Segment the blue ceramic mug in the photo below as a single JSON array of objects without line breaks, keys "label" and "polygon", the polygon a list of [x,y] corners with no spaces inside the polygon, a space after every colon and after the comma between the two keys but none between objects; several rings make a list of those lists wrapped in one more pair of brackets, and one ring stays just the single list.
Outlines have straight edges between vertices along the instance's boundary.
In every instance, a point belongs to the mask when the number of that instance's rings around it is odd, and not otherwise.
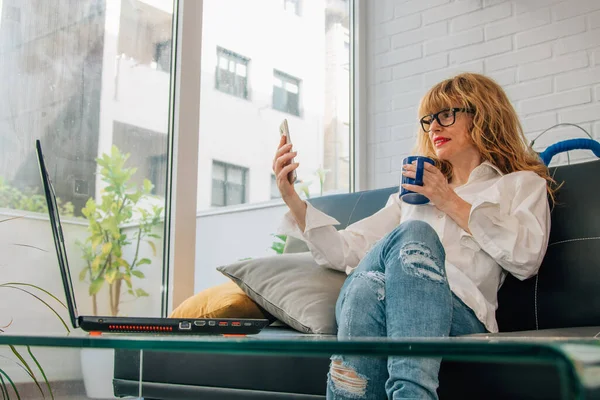
[{"label": "blue ceramic mug", "polygon": [[[402,165],[411,164],[416,161],[416,174],[414,179],[402,175],[401,184],[409,184],[422,186],[423,184],[424,163],[429,163],[435,166],[435,162],[430,158],[423,156],[409,156],[404,159]],[[419,205],[428,203],[430,200],[424,195],[406,189],[401,186],[399,195],[402,200],[407,203]]]}]

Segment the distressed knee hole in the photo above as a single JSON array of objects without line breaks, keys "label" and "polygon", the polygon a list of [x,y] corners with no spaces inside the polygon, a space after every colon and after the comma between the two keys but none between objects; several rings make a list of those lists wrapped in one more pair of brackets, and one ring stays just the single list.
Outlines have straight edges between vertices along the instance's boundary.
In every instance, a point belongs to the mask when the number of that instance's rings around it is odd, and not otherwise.
[{"label": "distressed knee hole", "polygon": [[333,359],[330,368],[330,378],[334,391],[338,391],[357,398],[366,395],[367,380],[366,377],[357,374],[354,370],[343,363],[338,359]]},{"label": "distressed knee hole", "polygon": [[377,295],[377,299],[382,302],[385,298],[385,274],[381,272],[377,271],[368,271],[364,272],[358,273],[356,278],[363,278],[368,281],[370,287]]},{"label": "distressed knee hole", "polygon": [[424,243],[418,242],[408,242],[400,250],[399,258],[402,262],[404,272],[410,275],[431,280],[438,283],[441,283],[445,281],[445,273],[443,267],[438,259],[433,255],[431,251]]}]

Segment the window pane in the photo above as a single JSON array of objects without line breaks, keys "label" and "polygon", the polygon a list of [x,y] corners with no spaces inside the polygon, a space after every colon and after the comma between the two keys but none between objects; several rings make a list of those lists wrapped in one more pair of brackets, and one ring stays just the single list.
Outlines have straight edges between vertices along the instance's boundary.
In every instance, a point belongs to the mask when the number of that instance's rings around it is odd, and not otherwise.
[{"label": "window pane", "polygon": [[273,108],[277,110],[284,111],[286,111],[286,93],[284,89],[279,87],[274,87],[273,90]]},{"label": "window pane", "polygon": [[[203,12],[201,101],[200,114],[200,145],[198,177],[198,233],[202,239],[198,244],[196,292],[222,281],[222,274],[214,272],[216,267],[244,258],[273,254],[270,248],[285,208],[271,199],[279,194],[273,177],[272,164],[279,138],[279,125],[284,118],[288,119],[290,133],[300,166],[297,172],[301,184],[296,187],[302,198],[306,197],[301,185],[307,186],[311,198],[321,194],[320,174],[324,174],[323,193],[347,192],[349,187],[348,148],[343,140],[347,135],[344,123],[349,123],[349,71],[341,65],[349,65],[349,55],[344,46],[349,28],[348,1],[289,1],[279,0],[264,2],[257,8],[256,2],[239,0],[205,0]],[[247,168],[242,191],[239,170],[227,169],[226,203],[235,209],[235,214],[227,214],[228,206],[222,207],[216,215],[212,208],[212,160],[218,160],[229,165]],[[234,89],[215,86],[215,74],[218,57],[222,56],[218,49],[226,50],[229,58],[236,61]],[[213,233],[227,231],[226,238]],[[223,96],[225,90],[232,90],[231,96]],[[254,207],[257,203],[269,203],[265,206]],[[245,92],[248,100],[240,101]]]},{"label": "window pane", "polygon": [[226,185],[227,189],[227,197],[226,201],[227,205],[235,205],[244,203],[244,186],[228,182]]},{"label": "window pane", "polygon": [[238,64],[237,69],[237,71],[236,71],[239,76],[246,77],[246,68],[244,64]]},{"label": "window pane", "polygon": [[219,59],[219,67],[224,70],[227,70],[228,68],[229,63],[228,59],[222,56]]},{"label": "window pane", "polygon": [[[6,215],[6,208],[19,209],[14,213],[25,216],[14,222],[15,232],[22,226],[28,227],[29,236],[13,240],[50,251],[23,253],[18,266],[4,259],[3,280],[36,283],[62,299],[63,291],[48,222],[34,147],[35,139],[40,139],[51,178],[61,205],[60,211],[78,310],[82,314],[145,316],[160,316],[164,238],[164,196],[167,191],[167,160],[173,6],[173,0],[148,1],[46,0],[1,0],[0,5],[0,69],[2,73],[0,112],[0,207]],[[49,314],[40,314],[38,324],[56,328],[55,319]],[[109,257],[121,258],[123,262],[108,263],[105,268],[91,270],[90,263],[106,263]],[[87,229],[91,218],[101,223],[102,231],[91,232]],[[114,235],[108,233],[109,219],[121,221]],[[94,297],[89,294],[93,281],[104,282]],[[36,303],[22,305],[28,310],[38,309]],[[101,249],[109,247],[112,251],[103,254]],[[113,239],[120,236],[128,239],[121,241]],[[112,305],[108,294],[113,291]],[[98,213],[92,213],[94,202]]]},{"label": "window pane", "polygon": [[213,206],[225,206],[225,181],[213,179],[212,184],[212,189],[211,202]]},{"label": "window pane", "polygon": [[286,91],[296,94],[298,94],[299,93],[299,89],[297,84],[293,83],[287,82],[285,86]]},{"label": "window pane", "polygon": [[212,176],[213,180],[216,180],[225,181],[225,167],[223,164],[217,163],[213,163],[213,171]]},{"label": "window pane", "polygon": [[244,183],[243,180],[243,175],[244,177],[243,171],[237,168],[232,168],[230,167],[228,171],[227,177],[227,181],[230,183],[240,184],[240,185]]}]

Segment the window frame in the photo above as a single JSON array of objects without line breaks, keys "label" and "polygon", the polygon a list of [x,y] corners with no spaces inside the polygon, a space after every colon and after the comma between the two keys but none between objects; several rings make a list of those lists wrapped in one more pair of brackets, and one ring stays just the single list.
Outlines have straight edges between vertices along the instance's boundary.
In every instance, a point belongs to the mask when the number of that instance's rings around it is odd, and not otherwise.
[{"label": "window frame", "polygon": [[[201,50],[202,32],[203,0],[174,0],[173,17],[173,27],[171,61],[169,112],[169,134],[167,172],[168,180],[166,198],[164,233],[163,272],[161,300],[161,317],[167,317],[173,309],[194,294],[195,274],[196,227],[197,203],[199,133],[200,112]],[[177,268],[170,267],[177,264]]]}]

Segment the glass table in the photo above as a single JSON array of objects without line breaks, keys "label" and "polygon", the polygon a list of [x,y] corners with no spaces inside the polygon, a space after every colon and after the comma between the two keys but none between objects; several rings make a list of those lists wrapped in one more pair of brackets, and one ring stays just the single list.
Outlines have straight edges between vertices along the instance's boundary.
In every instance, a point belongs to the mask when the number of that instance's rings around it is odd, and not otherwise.
[{"label": "glass table", "polygon": [[[132,351],[142,358],[145,351],[226,354],[327,357],[333,354],[388,356],[441,357],[445,360],[470,361],[476,362],[487,361],[527,364],[545,364],[556,367],[561,382],[560,399],[585,399],[596,398],[600,393],[600,342],[596,339],[556,338],[518,338],[491,336],[477,336],[456,338],[416,339],[393,340],[376,338],[366,338],[342,341],[330,336],[306,335],[269,335],[268,331],[255,336],[237,337],[172,335],[108,334],[94,336],[81,332],[66,334],[0,334],[1,347],[14,346],[23,354],[27,354],[26,346],[32,347],[34,353],[52,348],[59,354],[70,349],[122,349]],[[57,360],[44,364],[44,360],[37,361],[45,367],[46,375],[51,376],[53,369],[61,365],[61,357]],[[83,399],[88,398],[72,391],[69,395],[54,394],[54,398]],[[144,385],[140,380],[138,396],[142,398]],[[42,389],[45,384],[40,378]],[[36,366],[31,361],[29,367]],[[80,386],[75,391],[82,391]]]}]

